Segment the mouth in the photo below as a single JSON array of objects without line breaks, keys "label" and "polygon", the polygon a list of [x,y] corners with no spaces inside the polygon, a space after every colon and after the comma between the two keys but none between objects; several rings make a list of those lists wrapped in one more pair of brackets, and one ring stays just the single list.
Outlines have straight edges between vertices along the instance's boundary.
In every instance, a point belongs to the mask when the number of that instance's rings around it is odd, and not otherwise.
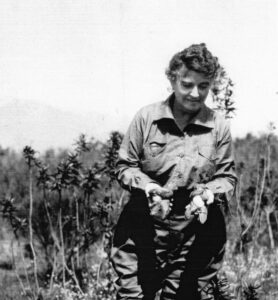
[{"label": "mouth", "polygon": [[185,101],[193,103],[197,103],[196,104],[201,102],[199,101],[201,100],[195,99],[185,99]]}]

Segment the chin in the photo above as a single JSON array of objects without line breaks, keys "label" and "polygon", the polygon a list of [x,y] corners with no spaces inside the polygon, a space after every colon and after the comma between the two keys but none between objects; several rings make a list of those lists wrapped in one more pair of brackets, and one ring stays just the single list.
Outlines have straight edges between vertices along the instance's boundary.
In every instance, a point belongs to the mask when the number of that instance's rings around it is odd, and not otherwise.
[{"label": "chin", "polygon": [[195,107],[197,108],[193,107],[195,108],[189,107],[191,108],[187,107],[184,107],[184,111],[187,113],[192,114],[196,113],[202,108],[200,107]]}]

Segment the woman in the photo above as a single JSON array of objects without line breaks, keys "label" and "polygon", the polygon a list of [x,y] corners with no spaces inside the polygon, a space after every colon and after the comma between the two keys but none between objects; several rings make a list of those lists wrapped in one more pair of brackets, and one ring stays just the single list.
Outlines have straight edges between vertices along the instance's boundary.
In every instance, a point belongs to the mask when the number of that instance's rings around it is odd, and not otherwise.
[{"label": "woman", "polygon": [[236,180],[232,150],[232,143],[229,127],[225,119],[204,104],[219,69],[218,59],[209,52],[205,44],[193,45],[174,55],[169,64],[166,74],[171,84],[173,92],[166,101],[155,103],[141,109],[136,115],[131,123],[120,148],[116,171],[119,181],[123,187],[131,192],[131,199],[124,209],[116,229],[112,251],[112,261],[118,276],[118,290],[117,299],[154,299],[156,292],[161,289],[161,299],[214,299],[214,287],[216,283],[216,275],[223,257],[226,238],[225,223],[220,207],[222,201],[229,201],[234,191]]}]

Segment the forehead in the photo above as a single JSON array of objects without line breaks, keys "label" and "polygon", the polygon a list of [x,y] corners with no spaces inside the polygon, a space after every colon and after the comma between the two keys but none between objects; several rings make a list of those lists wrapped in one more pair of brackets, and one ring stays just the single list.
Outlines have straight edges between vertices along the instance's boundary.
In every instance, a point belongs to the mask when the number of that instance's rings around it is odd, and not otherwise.
[{"label": "forehead", "polygon": [[178,74],[177,79],[179,79],[181,81],[189,82],[193,82],[198,84],[206,82],[207,83],[211,83],[212,81],[213,80],[209,78],[204,75],[204,74],[196,72],[197,71],[189,70],[186,66],[182,66],[178,71],[177,76]]}]

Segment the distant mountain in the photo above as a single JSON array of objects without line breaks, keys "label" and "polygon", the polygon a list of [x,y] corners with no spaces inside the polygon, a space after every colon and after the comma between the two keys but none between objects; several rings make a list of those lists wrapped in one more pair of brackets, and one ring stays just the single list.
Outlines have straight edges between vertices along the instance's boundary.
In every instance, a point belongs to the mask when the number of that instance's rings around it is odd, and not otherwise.
[{"label": "distant mountain", "polygon": [[95,112],[91,112],[84,115],[61,110],[50,106],[31,101],[15,100],[11,100],[0,106],[0,146],[5,148],[9,147],[19,151],[26,145],[30,145],[36,150],[43,151],[49,148],[70,148],[81,133],[85,134],[89,137],[93,137],[104,142],[107,139],[111,130],[117,130],[119,122],[115,116],[103,115]]}]

